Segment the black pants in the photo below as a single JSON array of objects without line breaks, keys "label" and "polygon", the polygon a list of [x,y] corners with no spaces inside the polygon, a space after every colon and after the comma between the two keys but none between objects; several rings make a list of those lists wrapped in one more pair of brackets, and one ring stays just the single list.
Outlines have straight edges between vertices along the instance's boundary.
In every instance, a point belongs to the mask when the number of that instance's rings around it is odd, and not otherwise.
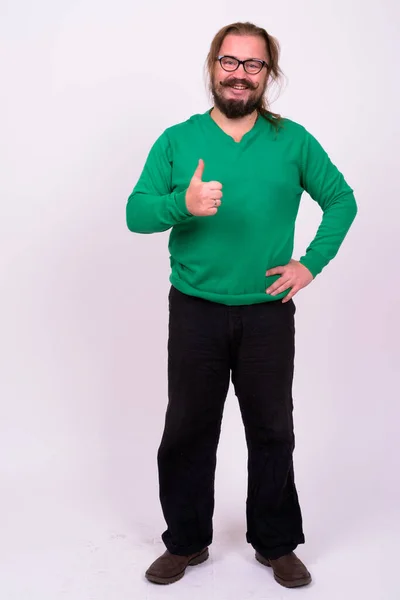
[{"label": "black pants", "polygon": [[212,520],[214,509],[214,483],[217,447],[219,439],[223,410],[231,376],[244,424],[248,453],[247,540],[263,556],[273,559],[288,553],[304,542],[301,513],[294,481],[293,462],[294,441],[292,388],[294,353],[294,302],[274,301],[256,305],[231,307],[185,295],[172,287],[169,296],[170,310],[168,352],[168,381],[169,397],[164,432],[158,454],[160,499],[167,526],[162,538],[168,550],[173,554],[188,555],[201,550],[212,542]]}]

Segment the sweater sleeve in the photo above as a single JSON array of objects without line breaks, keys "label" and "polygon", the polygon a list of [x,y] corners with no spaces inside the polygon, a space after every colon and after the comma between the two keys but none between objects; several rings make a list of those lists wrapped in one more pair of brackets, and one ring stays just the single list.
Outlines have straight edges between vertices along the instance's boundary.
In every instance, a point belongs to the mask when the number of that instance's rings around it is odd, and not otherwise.
[{"label": "sweater sleeve", "polygon": [[126,207],[126,222],[129,230],[138,233],[152,233],[165,231],[172,227],[194,217],[187,211],[185,198],[186,190],[177,192],[173,190],[172,181],[172,153],[168,136],[165,131],[152,146],[139,179],[128,199]]},{"label": "sweater sleeve", "polygon": [[323,217],[315,237],[307,249],[305,255],[300,258],[300,262],[308,268],[314,277],[319,274],[322,270],[336,255],[357,213],[357,206],[353,192],[341,173],[331,161],[328,155],[316,139],[307,130],[303,145],[301,178],[302,177],[302,188],[318,203],[323,212]]}]

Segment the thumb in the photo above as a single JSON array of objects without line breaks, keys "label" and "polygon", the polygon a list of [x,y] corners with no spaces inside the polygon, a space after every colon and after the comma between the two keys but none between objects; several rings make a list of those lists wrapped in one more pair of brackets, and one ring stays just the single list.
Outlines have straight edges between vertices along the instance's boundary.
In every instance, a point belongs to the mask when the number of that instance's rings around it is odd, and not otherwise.
[{"label": "thumb", "polygon": [[204,170],[204,161],[201,159],[200,159],[197,167],[192,178],[202,180],[202,178]]}]

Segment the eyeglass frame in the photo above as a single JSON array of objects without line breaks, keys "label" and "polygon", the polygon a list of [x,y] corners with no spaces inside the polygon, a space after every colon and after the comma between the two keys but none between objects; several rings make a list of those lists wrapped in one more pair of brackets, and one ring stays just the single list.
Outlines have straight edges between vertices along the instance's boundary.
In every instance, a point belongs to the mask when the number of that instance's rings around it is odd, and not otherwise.
[{"label": "eyeglass frame", "polygon": [[[216,58],[219,62],[222,69],[227,72],[234,72],[243,64],[244,71],[248,74],[252,75],[256,75],[260,73],[265,66],[268,70],[268,63],[260,59],[246,59],[242,61],[237,58],[233,56],[227,55],[221,55]],[[231,70],[226,69],[223,67],[221,62],[223,58],[229,58],[235,60],[238,64],[236,68]],[[256,62],[261,64],[260,70],[256,73],[249,73],[246,69],[245,62]]]}]

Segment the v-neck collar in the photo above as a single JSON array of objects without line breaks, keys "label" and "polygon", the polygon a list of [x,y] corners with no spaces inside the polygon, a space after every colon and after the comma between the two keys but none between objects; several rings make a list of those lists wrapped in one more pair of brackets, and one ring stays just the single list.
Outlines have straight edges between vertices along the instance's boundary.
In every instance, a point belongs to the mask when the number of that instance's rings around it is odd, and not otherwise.
[{"label": "v-neck collar", "polygon": [[218,132],[222,139],[225,139],[229,143],[233,144],[237,147],[241,147],[256,135],[260,127],[260,123],[262,118],[259,114],[252,128],[247,132],[243,135],[240,141],[236,141],[233,137],[224,131],[212,117],[211,114],[212,108],[205,112],[205,114],[214,130]]}]

